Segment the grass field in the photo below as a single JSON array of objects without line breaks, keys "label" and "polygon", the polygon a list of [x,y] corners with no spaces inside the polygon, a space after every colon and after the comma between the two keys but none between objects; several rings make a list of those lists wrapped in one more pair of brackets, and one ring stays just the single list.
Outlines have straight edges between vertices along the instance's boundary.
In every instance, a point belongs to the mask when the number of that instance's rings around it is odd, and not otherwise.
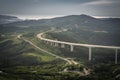
[{"label": "grass field", "polygon": [[38,61],[46,61],[44,62],[49,61],[55,60],[55,57],[52,56],[45,53],[23,53],[24,56],[31,56],[36,57]]}]

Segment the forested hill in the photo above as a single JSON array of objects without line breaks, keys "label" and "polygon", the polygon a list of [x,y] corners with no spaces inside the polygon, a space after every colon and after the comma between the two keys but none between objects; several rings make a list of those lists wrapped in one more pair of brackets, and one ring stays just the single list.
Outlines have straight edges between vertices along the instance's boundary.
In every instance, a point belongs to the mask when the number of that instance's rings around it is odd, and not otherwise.
[{"label": "forested hill", "polygon": [[14,23],[7,24],[8,26],[12,25],[13,26],[20,26],[18,27],[23,26],[21,27],[26,26],[35,26],[46,25],[58,27],[75,27],[77,25],[79,27],[83,26],[94,27],[98,27],[96,28],[100,27],[104,27],[102,28],[107,27],[119,27],[120,23],[120,19],[118,18],[109,18],[103,19],[95,18],[87,15],[81,14],[83,15],[71,15],[62,17],[58,17],[50,19],[46,19],[32,20],[27,20],[16,22],[12,22]]}]

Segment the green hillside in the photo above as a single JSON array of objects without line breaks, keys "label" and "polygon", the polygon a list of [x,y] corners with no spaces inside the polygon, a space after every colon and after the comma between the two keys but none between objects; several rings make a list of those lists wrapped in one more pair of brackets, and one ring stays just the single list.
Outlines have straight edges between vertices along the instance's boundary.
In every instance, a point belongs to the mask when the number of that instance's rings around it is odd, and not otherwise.
[{"label": "green hillside", "polygon": [[[71,42],[80,43],[93,44],[110,45],[114,45],[118,46],[120,45],[119,30],[120,30],[119,25],[119,21],[120,19],[111,19],[113,18],[105,19],[99,19],[86,15],[69,15],[71,16],[67,16],[50,19],[32,20],[25,20],[2,25],[0,25],[0,80],[119,80],[120,78],[120,50],[118,50],[118,64],[115,64],[115,50],[110,49],[106,49],[96,48],[92,49],[92,59],[90,62],[88,59],[88,48],[81,47],[77,46],[74,47],[74,51],[72,53],[70,50],[70,46],[65,44],[65,48],[61,48],[60,43],[58,47],[51,45],[50,43],[46,44],[46,42],[39,39],[35,36],[39,33],[54,29],[54,31],[44,34],[44,37],[52,39]],[[19,35],[23,35],[21,37],[17,36]],[[77,64],[73,63],[76,62]]]}]

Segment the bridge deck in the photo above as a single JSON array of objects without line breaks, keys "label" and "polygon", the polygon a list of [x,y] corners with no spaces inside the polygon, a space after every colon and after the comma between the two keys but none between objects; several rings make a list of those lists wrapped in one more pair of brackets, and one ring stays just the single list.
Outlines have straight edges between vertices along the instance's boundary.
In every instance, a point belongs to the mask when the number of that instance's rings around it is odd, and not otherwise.
[{"label": "bridge deck", "polygon": [[98,45],[89,44],[75,43],[70,42],[60,41],[48,39],[42,37],[43,33],[41,33],[36,36],[42,40],[56,43],[64,44],[76,46],[80,46],[87,47],[98,48],[102,48],[115,49],[120,49],[120,47],[118,46],[112,46]]}]

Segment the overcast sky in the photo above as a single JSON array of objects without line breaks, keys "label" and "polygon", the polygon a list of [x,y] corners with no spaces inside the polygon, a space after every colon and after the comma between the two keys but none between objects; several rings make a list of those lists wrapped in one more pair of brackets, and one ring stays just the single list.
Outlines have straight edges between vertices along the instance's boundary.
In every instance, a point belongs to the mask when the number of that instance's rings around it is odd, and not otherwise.
[{"label": "overcast sky", "polygon": [[0,14],[2,14],[13,15],[18,16],[22,18],[36,18],[51,17],[67,15],[76,15],[85,14],[93,16],[102,17],[120,17],[120,0],[0,0]]}]

